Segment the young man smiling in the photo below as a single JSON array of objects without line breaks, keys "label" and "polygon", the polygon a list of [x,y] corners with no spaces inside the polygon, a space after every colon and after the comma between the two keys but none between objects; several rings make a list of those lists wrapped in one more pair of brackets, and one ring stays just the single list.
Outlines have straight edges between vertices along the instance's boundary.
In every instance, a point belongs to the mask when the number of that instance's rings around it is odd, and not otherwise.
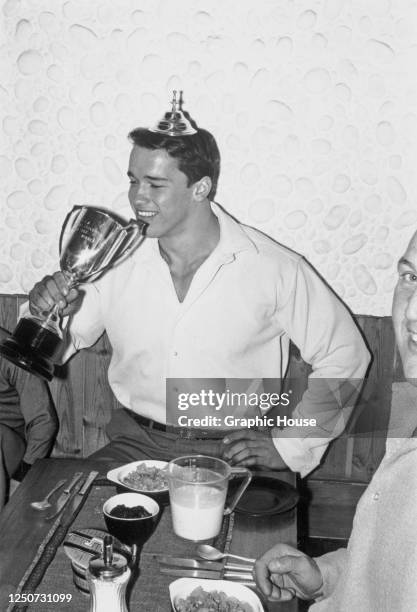
[{"label": "young man smiling", "polygon": [[[170,459],[181,454],[198,453],[221,456],[233,463],[278,469],[288,467],[305,475],[317,466],[330,439],[341,432],[351,410],[334,401],[323,403],[323,396],[312,383],[332,379],[338,389],[348,379],[356,391],[368,365],[369,356],[360,334],[346,309],[303,258],[254,229],[240,224],[214,202],[220,166],[220,154],[213,136],[205,130],[193,128],[178,108],[174,108],[154,129],[135,129],[130,135],[133,146],[127,171],[130,181],[129,200],[137,218],[148,223],[147,239],[135,253],[95,282],[85,286],[82,293],[69,287],[65,276],[59,272],[35,285],[29,296],[31,311],[44,311],[58,303],[69,319],[67,327],[68,348],[65,358],[77,350],[92,345],[105,330],[114,349],[108,375],[113,391],[126,410],[116,411],[108,428],[111,444],[96,453],[97,457],[126,461],[143,458]],[[221,381],[232,379],[283,379],[288,363],[290,338],[299,347],[304,358],[313,368],[309,388],[294,411],[293,417],[317,418],[318,428],[290,428],[265,433],[252,430],[234,432],[219,440],[183,439],[165,430],[166,412],[166,380],[201,379],[213,381],[212,388],[224,391]]]},{"label": "young man smiling", "polygon": [[[148,238],[158,238],[161,255],[168,265],[179,301],[183,302],[195,272],[215,248],[219,240],[219,223],[209,204],[210,194],[215,192],[214,180],[217,183],[216,169],[197,179],[189,178],[180,170],[177,159],[170,154],[170,147],[151,149],[155,144],[155,135],[147,130],[139,129],[132,132],[130,136],[134,145],[130,156],[128,175],[130,181],[129,200],[136,217],[148,223],[146,234]],[[171,136],[166,145],[174,144]],[[204,137],[210,139],[210,135],[205,132]]]}]

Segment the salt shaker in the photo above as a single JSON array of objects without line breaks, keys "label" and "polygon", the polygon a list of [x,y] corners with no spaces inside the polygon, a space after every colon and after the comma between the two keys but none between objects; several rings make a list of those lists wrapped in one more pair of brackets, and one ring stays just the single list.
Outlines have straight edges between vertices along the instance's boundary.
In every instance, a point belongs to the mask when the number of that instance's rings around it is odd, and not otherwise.
[{"label": "salt shaker", "polygon": [[113,553],[113,537],[106,535],[103,544],[103,556],[94,558],[90,561],[87,573],[87,578],[90,590],[90,605],[89,612],[128,612],[125,595],[127,586],[131,573],[125,557],[117,553]]}]

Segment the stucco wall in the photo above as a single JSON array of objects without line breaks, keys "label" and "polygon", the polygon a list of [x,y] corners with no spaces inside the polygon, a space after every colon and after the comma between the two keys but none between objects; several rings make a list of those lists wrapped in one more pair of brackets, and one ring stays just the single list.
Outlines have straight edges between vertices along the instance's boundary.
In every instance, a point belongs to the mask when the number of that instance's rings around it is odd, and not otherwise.
[{"label": "stucco wall", "polygon": [[108,206],[128,216],[126,168],[130,148],[125,135],[135,126],[152,124],[168,109],[173,89],[185,89],[185,107],[199,124],[214,132],[222,152],[222,172],[217,200],[243,221],[257,227],[296,250],[304,253],[356,313],[389,314],[396,262],[417,223],[416,181],[417,81],[415,74],[416,58],[417,2],[409,0],[92,0],[3,0],[1,14],[0,92],[2,128],[0,160],[0,292],[27,292],[37,279],[57,268],[57,240],[63,218],[74,203]]}]

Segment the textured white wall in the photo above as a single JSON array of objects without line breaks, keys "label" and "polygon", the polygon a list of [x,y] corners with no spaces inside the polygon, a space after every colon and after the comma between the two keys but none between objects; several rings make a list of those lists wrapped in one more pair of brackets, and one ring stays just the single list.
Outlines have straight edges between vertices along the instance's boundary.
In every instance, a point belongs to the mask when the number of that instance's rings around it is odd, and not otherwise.
[{"label": "textured white wall", "polygon": [[409,0],[109,0],[5,0],[1,11],[0,95],[2,114],[2,150],[0,154],[0,292],[25,292],[45,274],[57,269],[57,240],[62,221],[72,205],[86,203],[111,207],[129,216],[125,172],[130,148],[125,135],[135,126],[152,124],[168,109],[172,88],[185,89],[186,108],[201,126],[215,133],[224,158],[217,200],[239,218],[305,254],[356,313],[389,314],[396,263],[417,223],[415,167],[417,114],[416,63],[417,2]]}]

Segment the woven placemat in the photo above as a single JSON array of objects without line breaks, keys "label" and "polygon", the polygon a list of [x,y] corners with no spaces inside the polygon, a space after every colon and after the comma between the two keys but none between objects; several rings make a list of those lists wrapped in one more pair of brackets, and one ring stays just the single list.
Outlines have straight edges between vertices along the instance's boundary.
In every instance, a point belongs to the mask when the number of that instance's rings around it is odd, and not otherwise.
[{"label": "woven placemat", "polygon": [[[27,593],[34,593],[41,580],[54,557],[58,548],[63,541],[71,525],[84,506],[94,488],[90,488],[88,497],[84,499],[82,504],[71,515],[66,508],[51,525],[51,527],[39,547],[36,555],[27,569],[16,590],[16,594]],[[15,604],[11,603],[8,607],[6,612],[25,612],[28,608],[28,604]],[[107,479],[95,479],[95,486],[104,486],[108,484]]]},{"label": "woven placemat", "polygon": [[[57,603],[45,601],[27,604],[15,604],[7,612],[41,611],[46,612],[80,612],[88,609],[88,597],[81,593],[73,583],[70,562],[61,545],[68,530],[84,528],[106,529],[102,513],[103,503],[116,492],[114,485],[105,480],[96,482],[77,517],[67,525],[54,524],[41,546],[36,557],[21,582],[18,592],[24,593],[59,594],[69,594],[73,597],[70,602]],[[167,505],[163,510],[157,529],[145,545],[141,553],[139,567],[139,575],[132,580],[128,594],[129,600],[129,609],[144,612],[171,612],[168,585],[176,578],[161,575],[157,558],[159,554],[191,557],[195,555],[195,544],[177,537],[172,530],[170,509]],[[231,542],[233,526],[233,515],[224,519],[221,534],[214,540],[214,545],[224,551],[228,550]]]}]

